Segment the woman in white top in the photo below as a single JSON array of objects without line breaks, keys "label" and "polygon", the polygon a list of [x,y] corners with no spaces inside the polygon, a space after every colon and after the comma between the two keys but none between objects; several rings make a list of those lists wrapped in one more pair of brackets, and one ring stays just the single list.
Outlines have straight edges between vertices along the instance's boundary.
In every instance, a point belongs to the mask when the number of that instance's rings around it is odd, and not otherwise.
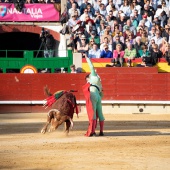
[{"label": "woman in white top", "polygon": [[122,10],[125,15],[129,17],[131,13],[131,11],[129,3],[127,0],[125,0],[123,4],[123,6],[122,4],[119,10]]}]

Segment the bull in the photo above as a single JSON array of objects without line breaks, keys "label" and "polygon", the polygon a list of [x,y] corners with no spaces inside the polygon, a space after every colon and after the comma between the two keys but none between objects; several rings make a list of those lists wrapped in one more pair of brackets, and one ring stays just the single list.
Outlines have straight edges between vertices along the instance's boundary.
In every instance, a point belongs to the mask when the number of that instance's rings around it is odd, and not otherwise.
[{"label": "bull", "polygon": [[42,128],[41,133],[46,133],[48,126],[51,122],[51,127],[49,128],[49,132],[56,130],[64,121],[65,123],[65,131],[68,135],[70,126],[73,127],[73,117],[75,110],[78,116],[78,111],[77,107],[76,98],[74,94],[71,92],[76,92],[72,90],[68,91],[63,91],[65,90],[59,91],[57,92],[52,95],[49,90],[47,86],[44,89],[45,92],[48,97],[44,106],[51,106],[51,108],[48,113],[47,116],[47,121],[44,127]]}]

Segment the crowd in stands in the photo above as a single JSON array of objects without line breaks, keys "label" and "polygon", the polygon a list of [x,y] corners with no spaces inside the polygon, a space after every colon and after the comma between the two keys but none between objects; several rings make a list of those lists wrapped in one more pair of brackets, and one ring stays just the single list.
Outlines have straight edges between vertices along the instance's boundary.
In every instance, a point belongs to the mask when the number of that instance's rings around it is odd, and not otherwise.
[{"label": "crowd in stands", "polygon": [[[127,62],[127,65],[130,67],[133,59],[138,58],[142,58],[141,66],[152,66],[159,62],[160,58],[165,58],[169,66],[170,64],[170,1],[166,0],[68,0],[67,7],[69,18],[66,24],[63,28],[65,31],[67,27],[71,42],[67,46],[72,48],[74,52],[82,53],[82,58],[85,52],[91,58],[112,58],[112,64],[109,66],[114,66],[118,65],[121,67],[123,66],[123,62]],[[67,32],[60,32],[64,34]]]}]

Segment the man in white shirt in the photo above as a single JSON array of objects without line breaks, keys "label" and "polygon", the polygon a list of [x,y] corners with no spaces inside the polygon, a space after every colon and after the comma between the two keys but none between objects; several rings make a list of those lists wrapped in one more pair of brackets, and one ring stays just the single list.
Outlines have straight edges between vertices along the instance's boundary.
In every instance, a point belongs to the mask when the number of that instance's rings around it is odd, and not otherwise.
[{"label": "man in white shirt", "polygon": [[156,34],[152,39],[156,40],[155,41],[155,44],[159,45],[157,46],[159,47],[162,42],[161,32],[158,30],[157,29]]},{"label": "man in white shirt", "polygon": [[98,49],[97,43],[96,45],[94,42],[93,47],[90,51],[89,49],[88,57],[91,58],[100,58],[100,51],[101,53],[100,49]]}]

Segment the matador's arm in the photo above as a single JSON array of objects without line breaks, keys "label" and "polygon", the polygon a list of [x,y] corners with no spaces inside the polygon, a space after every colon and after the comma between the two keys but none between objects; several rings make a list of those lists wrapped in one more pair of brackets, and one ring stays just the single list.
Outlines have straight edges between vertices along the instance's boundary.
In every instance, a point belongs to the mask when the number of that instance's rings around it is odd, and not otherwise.
[{"label": "matador's arm", "polygon": [[91,74],[92,76],[96,76],[97,75],[92,62],[91,61],[87,56],[85,53],[85,57],[90,69]]}]

